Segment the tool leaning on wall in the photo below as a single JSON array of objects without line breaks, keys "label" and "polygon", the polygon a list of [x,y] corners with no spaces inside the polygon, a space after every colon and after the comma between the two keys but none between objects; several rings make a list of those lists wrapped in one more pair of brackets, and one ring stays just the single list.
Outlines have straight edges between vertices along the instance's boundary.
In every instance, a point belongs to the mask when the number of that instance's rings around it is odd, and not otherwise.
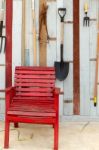
[{"label": "tool leaning on wall", "polygon": [[96,66],[95,75],[95,79],[94,92],[94,105],[96,108],[97,104],[97,93],[98,95],[97,90],[98,79],[99,65],[99,4],[98,6],[98,13],[97,26],[97,43],[96,56]]},{"label": "tool leaning on wall", "polygon": [[89,10],[88,5],[86,2],[84,5],[84,9],[85,17],[83,19],[83,26],[89,26],[90,24],[90,18],[88,16],[88,8]]},{"label": "tool leaning on wall", "polygon": [[[6,38],[7,37],[3,35],[4,21],[4,7],[5,1],[2,0],[1,2],[2,6],[0,10],[0,37],[1,41],[0,46],[0,54],[2,51],[5,52],[5,50]],[[3,46],[3,44],[4,44],[4,45]]]},{"label": "tool leaning on wall", "polygon": [[35,11],[35,0],[32,0],[32,19],[33,33],[33,62],[34,66],[37,66],[37,47],[36,34],[36,24]]},{"label": "tool leaning on wall", "polygon": [[65,80],[68,75],[69,71],[69,62],[64,62],[63,57],[64,43],[63,45],[64,41],[64,18],[66,14],[66,8],[59,8],[58,11],[59,17],[60,15],[61,23],[61,36],[60,34],[61,38],[60,49],[60,53],[61,57],[60,55],[61,59],[60,57],[61,61],[59,62],[55,62],[55,65],[54,63],[56,72],[56,78],[61,81]]}]

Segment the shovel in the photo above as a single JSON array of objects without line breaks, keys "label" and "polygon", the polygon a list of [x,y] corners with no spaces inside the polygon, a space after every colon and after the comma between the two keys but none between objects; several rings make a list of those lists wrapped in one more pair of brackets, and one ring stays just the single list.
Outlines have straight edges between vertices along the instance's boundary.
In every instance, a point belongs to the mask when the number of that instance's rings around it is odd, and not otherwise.
[{"label": "shovel", "polygon": [[54,66],[55,64],[56,78],[61,81],[65,80],[68,75],[69,71],[69,62],[64,62],[63,57],[63,52],[64,44],[63,46],[64,38],[64,18],[66,14],[66,8],[59,8],[58,11],[59,17],[60,15],[61,23],[61,40],[60,49],[60,53],[61,61],[59,62],[55,62]]}]

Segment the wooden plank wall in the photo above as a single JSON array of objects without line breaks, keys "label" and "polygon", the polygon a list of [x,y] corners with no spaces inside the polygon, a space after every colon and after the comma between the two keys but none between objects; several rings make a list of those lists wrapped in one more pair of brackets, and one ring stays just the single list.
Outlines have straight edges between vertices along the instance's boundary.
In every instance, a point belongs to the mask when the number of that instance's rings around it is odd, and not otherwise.
[{"label": "wooden plank wall", "polygon": [[[81,92],[80,99],[80,114],[83,115],[90,115],[90,97],[89,90],[90,92],[89,77],[89,73],[90,69],[89,66],[90,68],[89,61],[89,42],[90,36],[89,38],[90,28],[88,27],[83,27],[83,23],[84,11],[84,5],[86,1],[86,0],[81,0],[80,3],[80,42],[81,40],[80,45],[80,94]],[[89,0],[87,0],[88,5],[89,5]]]},{"label": "wooden plank wall", "polygon": [[[70,21],[72,23],[67,23],[65,22],[64,35],[64,60],[69,61],[70,61],[70,69],[69,74],[67,78],[64,82],[56,81],[56,85],[62,89],[60,90],[64,90],[64,95],[60,95],[60,115],[61,117],[66,116],[68,116],[68,118],[73,119],[73,22],[72,24],[73,18],[73,0],[65,1],[67,0],[58,0],[56,1],[47,1],[47,5],[49,6],[47,15],[48,27],[49,36],[53,38],[56,38],[58,40],[50,40],[47,44],[47,64],[48,66],[52,66],[54,65],[54,61],[60,61],[60,19],[58,15],[57,10],[59,7],[66,7],[67,9],[65,20],[66,21]],[[96,57],[96,35],[97,31],[96,27],[96,23],[95,21],[91,21],[90,27],[83,27],[83,20],[84,14],[83,7],[85,2],[87,1],[90,7],[89,11],[89,15],[92,19],[97,17],[98,7],[97,3],[99,3],[97,0],[80,0],[80,15],[79,13],[80,19],[80,94],[81,92],[80,99],[80,116],[98,117],[99,113],[99,103],[96,109],[93,105],[93,101],[89,99],[93,98],[94,79],[95,75],[95,61],[89,61]],[[13,44],[12,63],[13,67],[12,69],[14,74],[14,69],[16,65],[21,65],[21,31],[22,17],[20,14],[23,12],[21,11],[22,5],[22,1],[20,0],[14,0],[14,9],[13,30]],[[30,54],[29,55],[30,59],[29,61],[30,65],[33,65],[33,51],[32,36],[33,38],[32,28],[31,17],[32,19],[31,12],[31,2],[27,0],[27,16],[29,15],[26,26],[28,26],[27,28],[28,46]],[[36,8],[36,24],[37,38],[38,40],[39,28],[39,0],[36,0],[35,6]],[[0,83],[0,88],[4,88],[5,84],[5,82],[1,82],[4,78],[5,70],[4,68],[0,66]],[[4,113],[2,109],[4,106],[4,101],[0,100],[0,116]],[[4,64],[5,61],[4,54],[0,54],[0,64]],[[38,60],[37,64],[39,65],[39,43],[37,40],[37,53],[38,57],[37,60]],[[0,96],[2,97],[5,95],[1,92]],[[98,88],[98,96],[99,94],[99,86]],[[99,100],[99,95],[98,98]]]},{"label": "wooden plank wall", "polygon": [[[73,23],[69,23],[70,24],[66,23],[68,24],[65,23],[64,39],[64,60],[70,61],[70,67],[69,74],[67,78],[64,82],[63,86],[64,92],[64,106],[63,104],[64,110],[64,115],[73,115]],[[70,1],[64,1],[64,7],[68,8],[67,9],[66,18],[65,16],[65,21],[70,21],[72,22],[73,20],[73,0],[68,0]]]},{"label": "wooden plank wall", "polygon": [[[89,70],[90,68],[90,81],[89,79],[90,85],[90,108],[91,106],[90,111],[90,115],[93,116],[97,115],[97,108],[99,107],[94,107],[93,100],[94,94],[95,78],[95,72],[96,60],[95,62],[97,47],[97,21],[95,20],[96,21],[91,21],[90,32],[90,36],[89,34],[90,38],[89,45],[90,50],[89,54],[90,66]],[[91,9],[90,13],[90,17],[94,19],[98,18],[97,17],[97,10],[99,9],[98,6],[98,2],[97,0],[95,4],[95,2],[91,0],[90,3],[90,11]]]}]

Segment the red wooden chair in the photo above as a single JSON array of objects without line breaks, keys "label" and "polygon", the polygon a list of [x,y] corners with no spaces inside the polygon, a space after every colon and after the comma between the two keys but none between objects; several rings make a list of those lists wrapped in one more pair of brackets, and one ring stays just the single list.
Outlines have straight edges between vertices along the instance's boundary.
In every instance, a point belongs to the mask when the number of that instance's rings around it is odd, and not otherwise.
[{"label": "red wooden chair", "polygon": [[18,128],[18,123],[27,123],[44,124],[48,124],[53,125],[54,129],[54,150],[58,150],[58,138],[59,118],[59,94],[60,90],[57,88],[55,88],[55,71],[54,67],[24,67],[20,66],[22,67],[16,67],[15,72],[15,80],[14,87],[7,88],[6,93],[6,105],[5,124],[5,135],[4,148],[9,148],[9,130],[10,122],[13,122],[16,128],[17,126]]}]

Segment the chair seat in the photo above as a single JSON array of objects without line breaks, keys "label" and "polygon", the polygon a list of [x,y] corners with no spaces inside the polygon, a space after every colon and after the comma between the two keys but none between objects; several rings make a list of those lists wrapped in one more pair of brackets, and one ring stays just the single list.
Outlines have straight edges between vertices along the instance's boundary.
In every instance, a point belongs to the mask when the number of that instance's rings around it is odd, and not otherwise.
[{"label": "chair seat", "polygon": [[9,109],[7,113],[9,115],[25,116],[44,117],[55,117],[56,115],[55,109],[54,108],[53,97],[45,98],[47,97],[38,98],[40,97],[23,97],[15,96],[13,99]]}]

